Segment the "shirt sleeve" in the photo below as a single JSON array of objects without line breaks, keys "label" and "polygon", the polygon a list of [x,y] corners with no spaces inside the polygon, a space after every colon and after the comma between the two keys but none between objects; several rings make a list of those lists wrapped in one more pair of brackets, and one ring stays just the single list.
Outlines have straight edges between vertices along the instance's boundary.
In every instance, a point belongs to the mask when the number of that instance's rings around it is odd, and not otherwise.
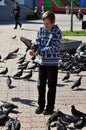
[{"label": "shirt sleeve", "polygon": [[52,38],[50,35],[49,42],[46,46],[47,47],[43,47],[45,48],[39,50],[40,54],[43,56],[48,55],[46,54],[51,54],[51,55],[55,53],[59,53],[60,49],[60,45],[62,37],[62,34],[60,30],[55,31],[52,35]]}]

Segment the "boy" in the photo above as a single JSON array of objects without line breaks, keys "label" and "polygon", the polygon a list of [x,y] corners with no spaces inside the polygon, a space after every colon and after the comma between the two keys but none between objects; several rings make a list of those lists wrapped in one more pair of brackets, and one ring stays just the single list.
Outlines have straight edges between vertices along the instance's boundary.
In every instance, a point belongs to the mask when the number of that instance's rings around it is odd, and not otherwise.
[{"label": "boy", "polygon": [[[53,12],[49,11],[48,11],[44,13],[42,18],[44,26],[39,29],[36,41],[36,44],[38,44],[38,48],[37,52],[32,51],[34,50],[29,50],[29,54],[32,56],[36,56],[36,58],[38,65],[39,70],[38,81],[37,88],[38,86],[38,107],[35,111],[36,114],[40,114],[43,113],[45,115],[52,114],[54,109],[55,100],[56,94],[56,87],[57,83],[58,67],[59,53],[60,44],[62,36],[61,32],[57,25],[55,25],[55,16]],[[45,99],[46,85],[46,81],[48,81],[48,87],[47,98],[47,102],[46,101]],[[44,109],[45,105],[45,103],[47,103],[45,111]]]}]

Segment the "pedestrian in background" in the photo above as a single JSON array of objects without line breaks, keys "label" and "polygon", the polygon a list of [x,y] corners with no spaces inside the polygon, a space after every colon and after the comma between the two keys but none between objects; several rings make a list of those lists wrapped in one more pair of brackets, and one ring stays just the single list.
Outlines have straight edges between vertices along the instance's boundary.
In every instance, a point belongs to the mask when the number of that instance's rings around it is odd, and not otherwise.
[{"label": "pedestrian in background", "polygon": [[[62,35],[61,31],[57,25],[55,25],[55,14],[52,12],[50,11],[48,11],[44,13],[42,17],[44,26],[40,28],[37,35],[36,44],[38,44],[38,48],[37,52],[32,51],[34,50],[29,50],[29,55],[34,56],[36,56],[36,60],[38,64],[38,70],[39,68],[38,75],[38,82],[37,86],[38,90],[38,106],[36,110],[35,111],[36,114],[39,114],[43,113],[45,115],[52,114],[54,109],[56,94],[56,89],[58,73],[58,64],[60,53],[60,42],[61,44]],[[47,100],[45,99],[46,97],[46,83],[48,83]],[[45,107],[46,104],[46,109]]]},{"label": "pedestrian in background", "polygon": [[19,25],[21,29],[22,24],[19,22],[20,12],[20,8],[18,3],[16,1],[14,5],[15,6],[13,10],[13,14],[15,19],[15,25],[14,29],[17,29],[18,24]]},{"label": "pedestrian in background", "polygon": [[39,19],[38,14],[38,9],[39,8],[35,7],[34,12],[34,17],[37,21]]}]

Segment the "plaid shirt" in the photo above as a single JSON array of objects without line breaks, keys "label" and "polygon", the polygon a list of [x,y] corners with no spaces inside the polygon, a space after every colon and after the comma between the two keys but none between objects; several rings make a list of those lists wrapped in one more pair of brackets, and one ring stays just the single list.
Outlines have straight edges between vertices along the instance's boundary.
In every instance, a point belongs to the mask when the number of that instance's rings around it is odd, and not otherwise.
[{"label": "plaid shirt", "polygon": [[36,59],[37,61],[40,65],[51,66],[57,66],[59,60],[60,46],[61,41],[62,37],[62,35],[61,31],[58,27],[57,25],[54,25],[52,29],[50,31],[46,30],[46,28],[44,26],[40,28],[37,35],[36,44],[40,45],[39,46],[38,51],[39,54]]}]

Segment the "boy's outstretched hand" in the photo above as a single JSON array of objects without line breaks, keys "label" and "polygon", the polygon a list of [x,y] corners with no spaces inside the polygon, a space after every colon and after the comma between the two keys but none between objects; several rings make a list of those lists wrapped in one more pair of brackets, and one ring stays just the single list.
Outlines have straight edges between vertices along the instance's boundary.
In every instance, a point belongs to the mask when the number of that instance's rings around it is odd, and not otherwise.
[{"label": "boy's outstretched hand", "polygon": [[37,56],[38,54],[39,53],[32,51],[34,50],[29,50],[28,52],[30,56]]}]

